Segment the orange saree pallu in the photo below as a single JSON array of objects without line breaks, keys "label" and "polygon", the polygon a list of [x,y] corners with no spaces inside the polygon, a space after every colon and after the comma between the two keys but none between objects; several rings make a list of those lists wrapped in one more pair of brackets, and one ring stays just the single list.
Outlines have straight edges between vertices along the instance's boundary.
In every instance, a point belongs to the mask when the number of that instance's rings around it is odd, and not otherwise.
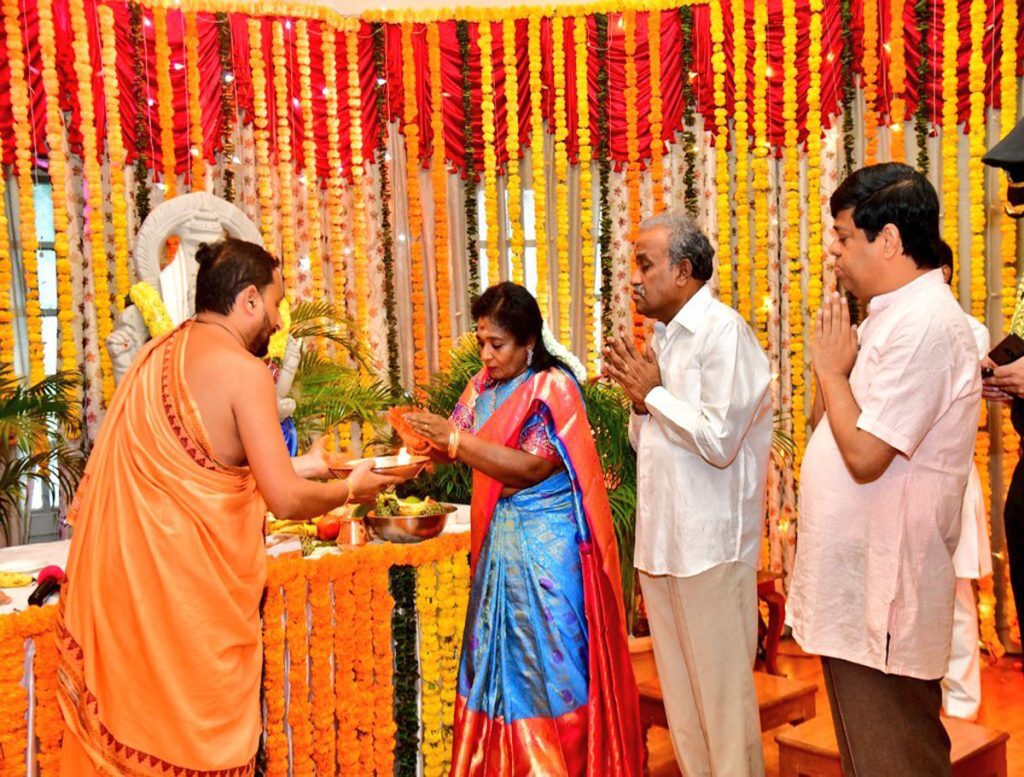
[{"label": "orange saree pallu", "polygon": [[56,633],[60,652],[59,699],[66,725],[62,769],[65,774],[195,775],[251,775],[261,730],[259,699],[261,677],[260,602],[267,572],[262,530],[265,508],[249,469],[223,466],[215,459],[184,375],[184,354],[190,322],[144,348],[113,399],[69,515],[74,531]]},{"label": "orange saree pallu", "polygon": [[455,423],[490,441],[560,461],[564,468],[534,486],[501,499],[502,483],[474,470],[471,539],[473,578],[460,666],[451,775],[456,776],[524,775],[608,777],[631,777],[642,772],[643,747],[639,725],[638,695],[630,661],[623,608],[618,554],[603,473],[579,388],[565,372],[554,369],[496,384],[482,372],[470,382],[453,416]]}]

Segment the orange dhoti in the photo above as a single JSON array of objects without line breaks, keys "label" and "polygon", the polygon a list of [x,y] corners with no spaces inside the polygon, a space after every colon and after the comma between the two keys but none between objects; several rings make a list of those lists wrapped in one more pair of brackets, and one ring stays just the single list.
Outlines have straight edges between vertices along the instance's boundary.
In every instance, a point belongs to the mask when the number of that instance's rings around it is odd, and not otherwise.
[{"label": "orange dhoti", "polygon": [[259,698],[262,662],[259,608],[267,571],[262,531],[265,508],[248,469],[227,467],[217,463],[184,378],[184,350],[191,324],[187,324],[145,347],[115,395],[68,518],[75,526],[56,634],[60,651],[59,698],[66,725],[62,774],[203,775],[251,775],[261,729]]}]

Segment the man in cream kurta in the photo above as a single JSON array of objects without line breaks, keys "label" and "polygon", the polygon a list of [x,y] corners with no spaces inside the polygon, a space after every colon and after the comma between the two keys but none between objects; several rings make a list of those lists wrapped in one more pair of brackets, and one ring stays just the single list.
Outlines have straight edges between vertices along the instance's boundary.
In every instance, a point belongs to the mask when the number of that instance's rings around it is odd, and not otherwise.
[{"label": "man in cream kurta", "polygon": [[643,223],[638,239],[633,288],[638,310],[656,321],[647,356],[638,356],[630,343],[614,342],[606,355],[609,374],[621,384],[634,403],[629,439],[637,451],[638,491],[635,557],[651,627],[655,656],[676,757],[685,775],[760,775],[764,770],[757,703],[752,676],[757,627],[756,569],[759,557],[772,427],[768,360],[751,329],[734,310],[715,300],[706,284],[714,268],[712,247],[687,216],[667,215]]}]

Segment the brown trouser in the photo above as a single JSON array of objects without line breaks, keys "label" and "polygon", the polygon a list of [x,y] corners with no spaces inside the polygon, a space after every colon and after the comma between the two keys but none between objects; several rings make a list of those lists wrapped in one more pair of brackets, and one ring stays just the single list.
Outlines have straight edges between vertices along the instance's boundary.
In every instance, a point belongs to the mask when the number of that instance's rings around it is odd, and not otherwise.
[{"label": "brown trouser", "polygon": [[942,693],[939,679],[929,681],[889,674],[858,664],[835,658],[822,657],[821,662],[845,777],[950,777],[952,773],[949,738],[940,720]]}]

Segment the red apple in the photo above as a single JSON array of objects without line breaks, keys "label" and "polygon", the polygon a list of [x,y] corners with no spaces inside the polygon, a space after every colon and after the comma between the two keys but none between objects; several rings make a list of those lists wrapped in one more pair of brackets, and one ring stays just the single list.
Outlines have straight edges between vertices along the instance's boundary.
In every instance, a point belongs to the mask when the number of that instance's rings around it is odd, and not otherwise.
[{"label": "red apple", "polygon": [[325,541],[332,541],[336,539],[340,530],[340,521],[338,517],[331,515],[325,515],[317,524],[317,533],[318,539]]}]

